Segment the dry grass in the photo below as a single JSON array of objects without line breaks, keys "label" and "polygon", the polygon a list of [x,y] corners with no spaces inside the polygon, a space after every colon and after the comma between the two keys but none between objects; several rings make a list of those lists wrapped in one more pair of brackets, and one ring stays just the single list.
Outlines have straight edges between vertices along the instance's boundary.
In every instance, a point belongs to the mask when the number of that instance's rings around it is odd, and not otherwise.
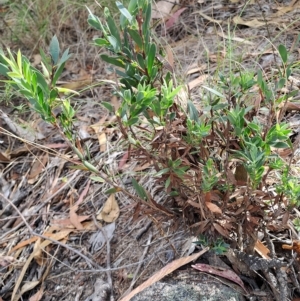
[{"label": "dry grass", "polygon": [[[55,0],[47,2],[42,0],[23,0],[8,2],[2,25],[9,34],[4,37],[4,44],[14,49],[20,48],[32,58],[40,48],[47,49],[53,34],[57,35],[63,49],[70,48],[70,52],[74,53],[65,73],[65,78],[69,81],[81,78],[82,69],[87,75],[90,69],[96,70],[96,76],[100,79],[107,78],[112,75],[98,59],[98,50],[91,45],[92,38],[96,33],[88,28],[86,5],[100,17],[103,11],[94,1],[81,1]],[[235,71],[240,69],[249,70],[264,63],[264,59],[268,54],[263,52],[270,45],[267,38],[260,38],[268,35],[266,28],[259,29],[260,35],[253,35],[253,29],[234,26],[236,37],[249,41],[249,35],[253,43],[249,46],[242,42],[237,43],[226,37],[228,28],[223,26],[223,36],[217,34],[220,26],[207,21],[194,13],[191,7],[164,40],[172,48],[175,59],[175,67],[180,83],[185,83],[199,79],[190,92],[191,98],[201,107],[205,101],[201,78],[208,79],[208,83],[217,87],[218,83],[217,74],[221,72]],[[19,208],[23,214],[27,214],[26,210],[33,210],[27,215],[32,225],[39,228],[43,234],[47,223],[52,223],[54,219],[60,220],[69,219],[71,203],[77,200],[89,181],[88,175],[83,171],[78,172],[75,180],[65,186],[65,179],[73,179],[74,172],[69,167],[77,163],[69,149],[62,148],[56,153],[50,152],[47,164],[42,168],[38,178],[32,180],[32,184],[17,182],[12,188],[18,192],[23,188],[29,189],[33,187],[33,191],[24,196]],[[143,227],[148,225],[147,214],[136,216],[133,201],[121,193],[118,199],[121,211],[114,239],[111,243],[111,254],[106,253],[104,249],[94,254],[89,248],[89,234],[97,230],[91,221],[85,233],[74,230],[66,244],[77,248],[104,267],[109,259],[114,263],[122,259],[120,267],[139,261],[142,256],[143,247],[147,242],[147,237],[143,236],[139,245],[135,238]],[[108,127],[107,148],[104,153],[100,153],[97,139],[94,132],[87,140],[91,156],[95,162],[105,166],[105,171],[127,188],[133,194],[134,189],[130,186],[132,175],[140,179],[140,184],[153,195],[157,203],[163,203],[165,196],[160,186],[152,176],[153,170],[147,169],[139,173],[132,171],[139,166],[139,162],[127,163],[124,173],[117,169],[124,154],[122,146],[115,143],[122,137],[108,115],[107,120],[102,122]],[[73,290],[77,290],[77,283],[73,283],[69,275],[78,275],[70,269],[83,272],[78,276],[77,281],[93,285],[94,279],[85,273],[80,260],[73,260],[73,254],[63,247],[62,252],[55,253],[54,247],[49,250],[51,254],[47,260],[60,271],[49,273],[46,292],[62,300],[74,300],[74,298],[65,296]],[[82,98],[74,100],[80,103],[79,120],[76,126],[84,131],[92,124],[98,121],[106,114],[99,105],[102,100],[111,101],[111,89],[107,85],[96,88],[87,89]],[[46,153],[43,149],[28,147],[13,142],[7,149],[11,149],[13,163],[6,165],[3,180],[26,178],[28,171],[33,169],[36,161],[42,161]],[[154,243],[147,260],[152,261],[159,251],[162,256],[175,245],[179,248],[190,237],[185,237],[187,228],[181,227],[177,233],[171,231],[169,240],[160,238],[178,226],[174,220],[166,222],[159,217],[153,221],[164,225],[154,229]],[[107,197],[103,192],[109,188],[108,184],[93,182],[88,195],[78,210],[78,215],[93,215],[103,204]],[[5,216],[1,223],[5,225],[5,230],[1,234],[0,240],[11,241],[13,246],[29,237],[27,228],[18,225],[18,217],[12,209],[12,216]],[[137,268],[133,267],[120,269],[113,277],[116,295],[121,295],[128,287],[129,275],[135,272]],[[155,258],[151,265],[145,267],[141,274],[141,282],[162,266],[161,259]],[[57,143],[57,148],[62,138],[49,128],[49,143]],[[222,15],[222,10],[209,12],[205,12],[218,20],[226,20],[226,15]],[[16,265],[12,273],[6,275],[5,282],[9,284],[20,268]],[[288,47],[293,43],[292,37],[282,32],[282,38]],[[29,245],[22,250],[22,258],[28,258],[32,252]],[[65,267],[58,262],[71,258],[69,266]],[[67,291],[60,290],[53,292],[61,283],[67,287]],[[99,3],[105,7],[105,1],[112,7],[115,3],[106,0]],[[271,37],[278,36],[275,28],[271,28]],[[24,113],[24,119],[36,119],[35,115],[30,116]],[[31,275],[23,279],[30,282],[32,273],[27,273]],[[41,123],[46,127],[40,120],[34,120],[31,124]],[[43,215],[37,210],[43,204]],[[64,270],[67,276],[59,281]],[[8,286],[7,295],[14,288]],[[177,224],[184,225],[178,217]],[[21,235],[16,236],[19,226]],[[66,189],[55,194],[60,188]],[[285,232],[284,237],[290,238]],[[189,72],[194,68],[195,72]],[[6,250],[12,247],[6,246]],[[65,165],[66,160],[70,162]]]}]

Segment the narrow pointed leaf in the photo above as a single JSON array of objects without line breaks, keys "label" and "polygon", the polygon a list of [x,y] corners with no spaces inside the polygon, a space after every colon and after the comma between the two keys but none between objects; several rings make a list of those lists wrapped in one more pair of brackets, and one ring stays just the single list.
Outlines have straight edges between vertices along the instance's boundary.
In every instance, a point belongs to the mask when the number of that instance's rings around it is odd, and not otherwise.
[{"label": "narrow pointed leaf", "polygon": [[121,2],[117,1],[116,0],[116,4],[118,8],[122,15],[124,15],[126,18],[130,23],[132,22],[132,18],[133,18],[132,16],[129,12],[123,5]]},{"label": "narrow pointed leaf", "polygon": [[60,50],[59,43],[57,38],[56,35],[54,35],[51,41],[49,49],[53,64],[56,65],[58,62]]},{"label": "narrow pointed leaf", "polygon": [[156,46],[155,44],[151,44],[150,48],[147,55],[147,69],[149,74],[153,73],[152,72],[152,68],[153,66],[156,53]]},{"label": "narrow pointed leaf", "polygon": [[143,199],[147,199],[147,194],[144,188],[140,185],[139,185],[137,181],[133,178],[132,181],[133,186],[135,189],[139,197]]},{"label": "narrow pointed leaf", "polygon": [[125,68],[125,63],[120,59],[108,56],[109,55],[100,55],[101,59],[108,63],[109,63],[118,67]]}]

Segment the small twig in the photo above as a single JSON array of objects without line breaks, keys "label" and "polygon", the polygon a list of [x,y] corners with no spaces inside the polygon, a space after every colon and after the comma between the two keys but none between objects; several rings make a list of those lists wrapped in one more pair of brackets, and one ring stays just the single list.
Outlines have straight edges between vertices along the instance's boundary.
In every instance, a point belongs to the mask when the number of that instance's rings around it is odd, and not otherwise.
[{"label": "small twig", "polygon": [[284,301],[286,300],[281,300],[280,296],[280,292],[276,288],[278,284],[275,277],[270,271],[266,270],[262,270],[263,273],[273,293],[273,295],[276,301]]},{"label": "small twig", "polygon": [[[69,187],[70,183],[72,183],[76,176],[78,175],[79,171],[80,170],[78,170],[74,172],[74,173],[67,183],[61,187],[50,196],[47,199],[43,200],[42,201],[41,205],[36,207],[34,211],[33,209],[32,215],[36,214],[38,212],[46,205],[57,195],[67,187]],[[0,237],[0,241],[6,236],[11,233],[17,231],[20,227],[24,225],[24,220],[23,218],[22,221],[15,227],[9,231],[8,231],[3,235]]]},{"label": "small twig", "polygon": [[152,223],[151,219],[150,221],[148,221],[146,225],[139,230],[135,238],[137,240],[139,240],[143,234],[147,231],[148,231],[148,230],[152,224]]},{"label": "small twig", "polygon": [[298,280],[297,277],[295,270],[293,266],[290,266],[290,269],[291,273],[289,274],[292,282],[295,288],[299,293],[300,291],[300,285]]},{"label": "small twig", "polygon": [[148,238],[147,243],[147,244],[142,255],[140,262],[133,276],[133,278],[129,287],[126,291],[121,298],[124,296],[125,296],[131,292],[133,287],[135,284],[136,283],[138,274],[143,262],[146,255],[148,251],[150,246],[150,242],[152,238],[152,234],[151,232]]},{"label": "small twig", "polygon": [[276,258],[276,254],[275,250],[274,245],[269,236],[269,234],[266,229],[266,227],[264,227],[264,238],[270,250],[270,254],[271,258]]},{"label": "small twig", "polygon": [[108,239],[107,235],[103,228],[99,226],[97,221],[94,215],[92,217],[95,225],[102,233],[106,241],[107,252],[106,257],[106,266],[107,282],[110,288],[111,293],[110,296],[110,301],[114,301],[113,290],[113,285],[111,271],[110,252],[110,239]]},{"label": "small twig", "polygon": [[[144,263],[151,260],[156,257],[158,256],[158,252],[154,252],[150,257],[137,262],[121,266],[109,269],[111,271],[116,271],[124,269],[137,265]],[[84,270],[78,270],[78,272],[83,273],[93,273],[106,272],[107,270],[107,269],[103,269],[99,270],[95,269],[91,270],[86,269]]]},{"label": "small twig", "polygon": [[1,193],[0,192],[0,196],[6,200],[16,211],[19,215],[28,229],[31,235],[39,237],[45,240],[48,240],[54,243],[67,249],[81,257],[85,260],[90,268],[95,267],[98,269],[101,269],[101,267],[86,256],[77,250],[67,245],[49,237],[39,234],[34,231],[26,220],[23,215],[15,205]]}]

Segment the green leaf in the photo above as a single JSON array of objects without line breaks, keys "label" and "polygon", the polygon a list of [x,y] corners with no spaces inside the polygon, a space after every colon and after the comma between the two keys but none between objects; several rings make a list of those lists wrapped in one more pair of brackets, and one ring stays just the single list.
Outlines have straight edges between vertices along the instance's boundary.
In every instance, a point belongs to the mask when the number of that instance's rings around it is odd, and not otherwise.
[{"label": "green leaf", "polygon": [[124,15],[129,22],[131,23],[133,18],[131,14],[129,12],[123,5],[121,2],[117,1],[116,0],[116,4],[118,8],[122,15]]},{"label": "green leaf", "polygon": [[147,194],[144,188],[140,185],[138,183],[133,177],[132,179],[132,184],[137,193],[139,197],[145,200],[149,199],[148,198]]},{"label": "green leaf", "polygon": [[276,142],[271,145],[275,148],[290,148],[290,147],[288,143],[282,142],[278,141],[280,142]]},{"label": "green leaf", "polygon": [[108,63],[109,63],[118,67],[125,68],[125,63],[120,59],[115,57],[111,57],[107,55],[103,54],[104,55],[100,55],[101,59]]},{"label": "green leaf", "polygon": [[263,83],[263,79],[261,70],[258,70],[257,73],[257,81],[258,85],[262,88]]},{"label": "green leaf", "polygon": [[107,38],[113,48],[114,52],[117,53],[121,50],[120,49],[121,46],[118,41],[114,36],[107,36]]},{"label": "green leaf", "polygon": [[49,47],[49,51],[52,59],[53,64],[56,65],[58,61],[59,57],[60,49],[58,40],[55,34],[52,39]]},{"label": "green leaf", "polygon": [[10,71],[9,70],[5,65],[0,63],[0,74],[6,76],[8,75],[6,74]]},{"label": "green leaf", "polygon": [[280,78],[280,80],[278,82],[277,87],[278,89],[282,89],[284,86],[286,82],[286,79],[284,78]]},{"label": "green leaf", "polygon": [[283,62],[283,63],[287,63],[288,54],[287,50],[285,46],[281,44],[280,46],[279,44],[278,50],[280,55]]},{"label": "green leaf", "polygon": [[37,70],[35,72],[37,79],[37,83],[40,88],[45,92],[43,93],[49,93],[49,88],[47,83],[42,73]]},{"label": "green leaf", "polygon": [[127,122],[127,126],[131,126],[137,123],[139,119],[138,117],[134,117],[130,118]]},{"label": "green leaf", "polygon": [[158,177],[170,171],[170,168],[165,168],[161,170],[154,175],[154,176]]},{"label": "green leaf", "polygon": [[[152,8],[151,5],[151,1],[149,1],[149,3],[147,7],[146,8],[145,16],[143,24],[142,23],[142,27],[143,35],[145,36],[145,40],[148,37],[147,34],[149,32],[151,17]],[[146,41],[147,43],[149,42],[147,41]]]},{"label": "green leaf", "polygon": [[134,14],[136,11],[138,0],[132,0],[129,2],[128,9],[128,10],[131,15],[135,15]]},{"label": "green leaf", "polygon": [[58,79],[62,73],[62,72],[64,68],[65,63],[63,63],[59,65],[54,74],[52,82],[52,85],[55,86]]},{"label": "green leaf", "polygon": [[102,38],[96,38],[95,40],[94,38],[94,43],[98,46],[109,46],[109,44],[107,40]]},{"label": "green leaf", "polygon": [[189,118],[196,123],[200,124],[199,123],[199,113],[195,106],[194,105],[191,100],[188,100],[187,105],[187,109]]},{"label": "green leaf", "polygon": [[154,61],[156,54],[156,46],[153,42],[153,44],[151,44],[150,48],[147,54],[147,69],[149,74],[152,74],[152,69]]},{"label": "green leaf", "polygon": [[106,31],[105,31],[103,26],[101,22],[98,17],[93,14],[90,9],[86,6],[87,9],[89,13],[88,19],[88,23],[93,27],[98,30],[102,31],[105,36],[107,35]]},{"label": "green leaf", "polygon": [[118,188],[112,188],[107,190],[106,189],[105,194],[110,195],[118,192],[121,190]]},{"label": "green leaf", "polygon": [[55,100],[58,96],[58,92],[57,89],[52,89],[50,93],[50,96],[49,97],[51,102]]},{"label": "green leaf", "polygon": [[117,43],[118,46],[121,47],[121,40],[120,36],[119,31],[114,21],[111,16],[107,16],[107,24],[109,28],[111,35],[116,39]]},{"label": "green leaf", "polygon": [[17,62],[19,69],[19,70],[22,74],[22,55],[20,49],[19,49],[17,53]]},{"label": "green leaf", "polygon": [[59,64],[59,66],[67,61],[72,55],[73,54],[69,54],[69,49],[66,49],[63,54],[60,60],[59,61],[58,66]]},{"label": "green leaf", "polygon": [[136,43],[140,50],[144,49],[143,48],[143,43],[142,39],[137,30],[133,30],[128,28],[128,32],[131,37],[135,43]]},{"label": "green leaf", "polygon": [[172,178],[168,177],[165,183],[165,189],[167,189],[170,185],[171,179]]},{"label": "green leaf", "polygon": [[101,23],[99,22],[101,21],[98,21],[92,18],[91,19],[89,15],[88,22],[93,28],[94,28],[101,31],[103,30],[103,27]]},{"label": "green leaf", "polygon": [[202,87],[212,93],[220,97],[221,98],[225,98],[225,96],[219,92],[214,89],[211,88],[203,85]]},{"label": "green leaf", "polygon": [[90,176],[90,179],[96,182],[105,183],[105,180],[102,178],[98,176]]},{"label": "green leaf", "polygon": [[108,102],[101,102],[101,105],[105,107],[109,112],[113,113],[115,110],[114,106],[110,105],[112,104]]},{"label": "green leaf", "polygon": [[46,68],[49,74],[51,72],[52,68],[49,63],[50,61],[50,59],[45,53],[42,49],[40,49],[40,53],[42,60],[42,62]]}]

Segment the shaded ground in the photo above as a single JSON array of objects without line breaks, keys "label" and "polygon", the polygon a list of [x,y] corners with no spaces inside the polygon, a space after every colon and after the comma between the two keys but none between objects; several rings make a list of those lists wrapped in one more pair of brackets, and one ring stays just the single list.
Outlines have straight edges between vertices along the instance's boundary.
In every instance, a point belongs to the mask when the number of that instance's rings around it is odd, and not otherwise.
[{"label": "shaded ground", "polygon": [[[136,213],[134,201],[121,194],[116,197],[121,212],[115,223],[115,229],[104,224],[105,233],[100,229],[101,223],[96,218],[107,199],[106,191],[109,185],[90,180],[88,173],[70,168],[78,162],[61,136],[34,114],[27,111],[18,112],[17,107],[23,103],[14,95],[15,107],[5,105],[5,101],[1,101],[0,136],[0,169],[1,173],[0,186],[0,297],[8,301],[16,287],[22,288],[23,301],[40,293],[42,297],[31,300],[84,300],[93,293],[95,279],[103,279],[108,287],[112,287],[115,300],[121,297],[128,289],[141,283],[172,260],[187,255],[190,244],[189,229],[179,213],[177,220],[169,220],[161,214],[154,215]],[[296,43],[300,27],[299,15],[300,5],[297,1],[261,1],[257,4],[250,4],[245,7],[243,3],[232,1],[213,2],[209,1],[185,1],[182,5],[187,8],[170,29],[162,22],[155,27],[162,44],[169,44],[174,54],[175,70],[179,80],[189,84],[192,98],[201,107],[201,83],[213,81],[213,75],[220,71],[225,72],[230,68],[239,66],[254,71],[261,67],[266,74],[272,74],[279,58],[273,51],[271,45],[284,44],[291,52],[291,60],[299,63],[300,57],[299,47]],[[91,156],[134,194],[130,185],[132,176],[139,168],[144,173],[141,181],[152,194],[157,202],[163,202],[165,197],[159,190],[151,175],[151,171],[145,167],[126,165],[122,168],[133,172],[121,173],[119,167],[125,152],[117,142],[121,135],[113,120],[100,105],[100,101],[110,101],[117,105],[118,100],[111,96],[111,87],[107,84],[103,84],[88,89],[78,101],[78,129],[81,136],[90,147]],[[88,44],[94,34],[80,25],[64,39],[64,46],[75,44],[72,48],[78,53],[66,68],[63,85],[76,90],[88,87],[89,83],[97,84],[100,79],[113,80],[115,75],[96,58],[96,48],[80,47],[79,37],[86,37],[82,44]],[[298,263],[294,263],[294,274],[289,270],[290,290],[296,297],[299,292]],[[300,121],[296,110],[290,110],[286,117],[293,125],[297,136]],[[286,228],[277,235],[277,241],[288,242],[292,236]],[[261,280],[256,280],[257,288],[272,295],[269,287]],[[300,72],[296,69],[292,76],[293,86],[300,87]],[[46,236],[61,242],[47,245]],[[29,139],[31,143],[17,139],[13,134]],[[295,166],[299,168],[299,154],[295,159]],[[33,256],[34,250],[43,248],[45,252],[38,252]],[[290,253],[279,253],[291,260]],[[21,124],[22,128],[16,128],[16,124]],[[104,139],[104,146],[98,145]],[[231,61],[237,62],[233,67]]]}]

